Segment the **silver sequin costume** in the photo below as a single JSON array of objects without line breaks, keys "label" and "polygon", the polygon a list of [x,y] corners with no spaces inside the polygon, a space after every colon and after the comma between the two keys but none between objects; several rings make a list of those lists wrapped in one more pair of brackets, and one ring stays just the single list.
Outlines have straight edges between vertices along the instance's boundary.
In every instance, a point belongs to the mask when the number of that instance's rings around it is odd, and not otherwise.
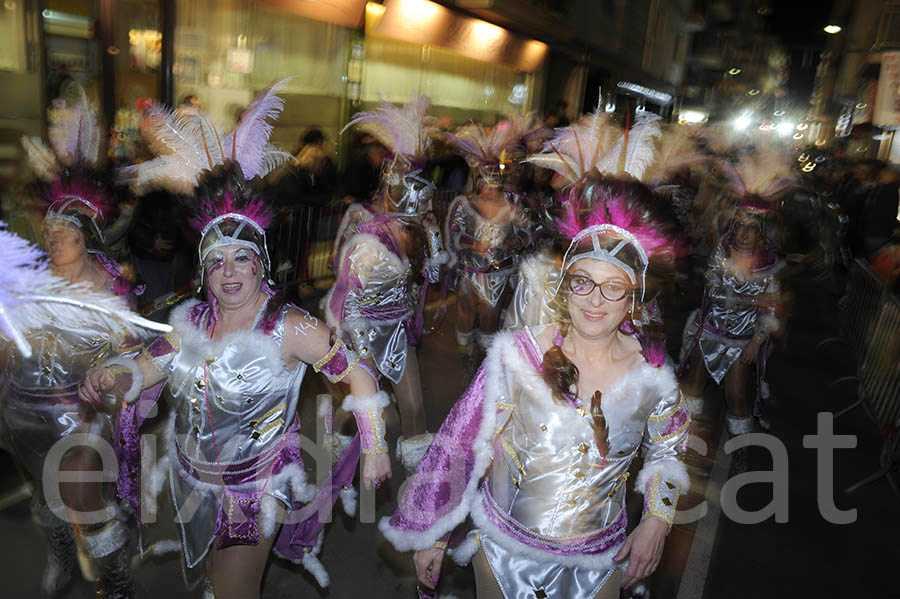
[{"label": "silver sequin costume", "polygon": [[777,277],[784,263],[772,257],[745,277],[737,271],[721,242],[709,259],[706,274],[706,285],[702,307],[691,314],[688,318],[683,337],[682,361],[688,359],[694,347],[698,347],[708,372],[717,384],[722,381],[729,370],[739,358],[745,346],[761,326],[764,337],[779,327],[775,316],[770,314],[759,314],[754,298],[762,294],[776,293],[781,288]]},{"label": "silver sequin costume", "polygon": [[[509,243],[518,238],[521,247],[525,247],[530,239],[528,222],[518,206],[511,201],[491,220],[481,215],[467,196],[458,196],[450,205],[445,225],[445,237],[451,257],[450,268],[456,266],[460,276],[488,305],[496,306],[503,296],[518,265],[518,252]],[[476,242],[487,245],[487,250],[478,251],[473,247]]]},{"label": "silver sequin costume", "polygon": [[645,462],[634,487],[645,495],[644,515],[660,517],[671,525],[680,493],[691,485],[681,457],[690,423],[671,366],[654,367],[645,361],[615,381],[603,394],[603,406],[608,425],[610,450],[604,459],[597,449],[589,408],[580,399],[566,405],[555,401],[540,372],[542,353],[535,336],[541,329],[498,333],[477,376],[443,425],[405,493],[395,515],[382,521],[379,528],[399,550],[424,549],[443,539],[469,516],[477,529],[451,554],[458,562],[468,561],[480,544],[506,598],[527,599],[539,596],[589,599],[597,593],[615,566],[612,561],[626,537],[625,488],[629,466],[640,450]]},{"label": "silver sequin costume", "polygon": [[258,475],[252,480],[228,488],[243,491],[258,491],[265,485],[260,526],[263,536],[271,536],[275,528],[273,498],[289,508],[293,501],[309,501],[315,493],[315,485],[308,484],[302,462],[289,463],[278,473],[267,477],[268,467],[280,449],[299,447],[298,433],[289,431],[296,422],[300,388],[307,365],[301,362],[291,372],[283,362],[282,351],[285,319],[291,306],[282,306],[269,333],[263,332],[264,303],[252,329],[229,333],[218,341],[210,340],[208,331],[194,323],[206,323],[208,308],[196,315],[189,314],[200,302],[188,301],[176,308],[170,319],[174,332],[163,337],[145,353],[167,378],[167,385],[174,399],[174,414],[170,427],[170,488],[176,508],[184,521],[180,523],[186,561],[191,568],[201,561],[214,540],[218,514],[222,506],[220,467],[226,471],[238,464],[258,463]]}]

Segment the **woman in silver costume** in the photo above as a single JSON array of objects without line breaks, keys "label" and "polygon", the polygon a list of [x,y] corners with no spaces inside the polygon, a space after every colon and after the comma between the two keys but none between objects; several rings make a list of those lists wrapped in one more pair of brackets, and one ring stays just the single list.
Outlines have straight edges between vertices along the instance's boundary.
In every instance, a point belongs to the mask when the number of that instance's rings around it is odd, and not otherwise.
[{"label": "woman in silver costume", "polygon": [[431,209],[434,185],[424,177],[423,170],[433,134],[432,117],[427,116],[428,99],[419,95],[401,108],[385,102],[376,110],[358,114],[348,123],[376,136],[389,150],[389,159],[384,165],[382,185],[368,206],[352,205],[344,217],[335,249],[335,283],[325,300],[327,319],[362,358],[370,359],[380,374],[390,381],[397,399],[402,431],[396,453],[398,460],[409,473],[415,468],[433,437],[426,430],[424,406],[416,349],[423,334],[424,303],[429,284],[438,283],[441,264],[446,261],[439,229]]},{"label": "woman in silver costume", "polygon": [[[765,225],[773,219],[779,198],[795,183],[789,168],[791,161],[774,150],[762,155],[748,156],[736,168],[726,167],[727,186],[738,199],[725,230],[709,258],[706,273],[706,283],[701,307],[689,315],[684,331],[679,372],[681,387],[691,412],[699,416],[703,410],[703,390],[708,377],[723,386],[727,408],[726,425],[732,436],[752,432],[756,417],[765,428],[769,427],[760,412],[762,401],[769,398],[769,388],[765,380],[765,365],[770,350],[768,340],[781,327],[776,312],[781,304],[779,275],[784,263],[772,246]],[[755,401],[751,402],[747,391],[752,380],[756,395]]]},{"label": "woman in silver costume", "polygon": [[[89,372],[79,392],[86,401],[96,402],[101,394],[112,393],[126,401],[119,424],[124,451],[119,489],[140,514],[140,481],[135,480],[140,462],[139,426],[162,382],[166,384],[175,401],[168,442],[169,478],[187,565],[193,568],[206,558],[208,598],[257,598],[270,550],[307,568],[324,587],[329,576],[316,558],[322,542],[321,508],[328,509],[339,491],[351,483],[361,451],[365,456],[362,478],[366,486],[379,485],[390,473],[381,411],[388,401],[370,372],[357,367],[358,360],[325,325],[301,309],[281,301],[267,282],[270,266],[265,231],[271,216],[251,181],[276,165],[283,156],[266,145],[271,126],[266,120],[279,113],[282,103],[275,93],[280,84],[264,90],[244,112],[233,133],[223,137],[201,116],[176,117],[156,107],[148,116],[151,141],[175,151],[138,166],[136,180],[177,187],[194,181],[194,225],[200,229],[199,261],[206,302],[189,301],[177,307],[170,318],[175,331],[156,340],[134,360],[113,360]],[[351,394],[344,399],[344,408],[356,416],[360,434],[341,457],[320,489],[308,481],[300,453],[299,414],[300,387],[308,364],[335,382],[349,382]],[[300,509],[312,502],[319,507],[298,523]]]},{"label": "woman in silver costume", "polygon": [[[565,242],[544,274],[548,292],[534,301],[549,301],[550,324],[497,335],[471,386],[453,408],[407,488],[394,515],[381,521],[380,529],[398,550],[415,550],[414,560],[422,597],[437,584],[445,552],[462,564],[473,558],[478,599],[553,597],[580,599],[618,597],[620,585],[627,587],[651,574],[659,562],[665,538],[672,523],[679,495],[691,485],[681,457],[690,421],[661,338],[635,332],[629,317],[641,309],[649,262],[673,257],[675,247],[648,209],[649,191],[638,183],[591,181],[595,163],[580,166],[566,214],[557,227]],[[643,519],[630,535],[626,533],[625,488],[630,463],[643,449],[644,463],[634,487],[645,496]],[[639,140],[654,128],[644,121],[631,137]],[[476,529],[466,534],[459,528],[470,517]]]},{"label": "woman in silver costume", "polygon": [[[99,571],[98,587],[103,597],[130,597],[133,590],[126,548],[129,532],[120,515],[111,484],[73,480],[45,487],[43,475],[61,471],[103,471],[102,449],[112,447],[112,414],[106,405],[96,409],[78,402],[77,387],[88,369],[112,357],[139,350],[141,339],[124,328],[87,322],[71,307],[59,307],[48,314],[45,321],[24,331],[30,357],[10,346],[3,347],[0,404],[9,447],[35,485],[32,509],[35,521],[48,537],[49,553],[41,589],[51,597],[62,592],[71,579],[76,563],[76,535],[85,554],[96,561]],[[22,138],[34,172],[47,183],[45,197],[49,204],[43,223],[42,237],[52,273],[71,283],[81,283],[83,291],[101,297],[120,296],[134,302],[135,287],[123,274],[122,268],[105,254],[103,224],[112,207],[111,197],[98,175],[102,130],[82,88],[72,88],[74,99],[55,99],[49,111],[51,148],[37,138]],[[81,439],[61,455],[56,455],[65,440]],[[78,534],[73,536],[73,522]]]},{"label": "woman in silver costume", "polygon": [[445,221],[445,235],[450,255],[449,267],[457,271],[457,342],[472,354],[472,343],[475,336],[482,351],[487,348],[489,336],[498,329],[500,314],[512,290],[511,278],[517,269],[519,253],[531,243],[530,225],[521,205],[516,201],[518,194],[510,192],[504,185],[512,150],[519,142],[516,128],[504,121],[489,131],[477,124],[471,124],[448,136],[448,143],[465,158],[474,172],[474,193],[456,197],[451,204]]}]

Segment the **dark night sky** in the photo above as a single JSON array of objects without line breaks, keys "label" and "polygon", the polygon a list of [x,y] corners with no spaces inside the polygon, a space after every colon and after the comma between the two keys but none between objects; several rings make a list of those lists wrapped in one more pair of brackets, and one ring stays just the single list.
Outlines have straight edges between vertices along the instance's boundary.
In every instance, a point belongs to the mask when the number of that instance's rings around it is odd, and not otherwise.
[{"label": "dark night sky", "polygon": [[791,67],[788,87],[790,95],[795,101],[806,102],[812,90],[817,65],[819,61],[819,55],[825,47],[829,35],[823,31],[831,14],[834,0],[826,0],[817,2],[807,1],[780,0],[771,4],[771,13],[766,19],[771,32],[778,38],[791,57]]}]

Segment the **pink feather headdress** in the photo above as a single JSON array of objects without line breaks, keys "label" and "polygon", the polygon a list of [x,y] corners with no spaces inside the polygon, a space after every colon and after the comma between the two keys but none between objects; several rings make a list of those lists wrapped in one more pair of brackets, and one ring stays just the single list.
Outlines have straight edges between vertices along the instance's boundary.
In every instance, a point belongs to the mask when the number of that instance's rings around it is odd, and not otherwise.
[{"label": "pink feather headdress", "polygon": [[182,195],[193,215],[190,222],[202,234],[198,251],[201,265],[212,250],[225,245],[237,245],[250,248],[260,256],[264,271],[269,272],[270,260],[266,243],[265,230],[271,223],[272,215],[258,187],[259,180],[281,164],[291,159],[291,154],[279,150],[269,143],[273,127],[272,122],[281,112],[284,102],[277,94],[288,78],[271,85],[260,92],[245,110],[230,133],[222,135],[214,124],[203,115],[191,114],[179,115],[159,105],[151,105],[140,128],[148,145],[158,156],[147,162],[120,170],[120,175],[139,190],[159,187]]},{"label": "pink feather headdress", "polygon": [[23,137],[21,141],[32,169],[44,186],[43,201],[47,208],[44,222],[62,221],[78,229],[84,236],[87,249],[92,252],[102,252],[104,248],[103,225],[115,211],[116,204],[108,183],[100,172],[104,136],[96,113],[81,86],[73,83],[66,86],[63,97],[54,99],[48,111],[48,145],[39,137]]}]

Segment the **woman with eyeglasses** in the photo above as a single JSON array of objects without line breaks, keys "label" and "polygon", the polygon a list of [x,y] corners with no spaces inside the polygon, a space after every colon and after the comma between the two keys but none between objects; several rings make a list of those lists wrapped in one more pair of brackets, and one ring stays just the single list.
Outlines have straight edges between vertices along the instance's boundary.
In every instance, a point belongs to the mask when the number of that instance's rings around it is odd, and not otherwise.
[{"label": "woman with eyeglasses", "polygon": [[[541,305],[541,325],[498,334],[472,384],[447,417],[392,517],[381,522],[381,530],[398,550],[413,550],[421,596],[428,596],[437,583],[446,551],[458,562],[473,561],[478,599],[508,597],[618,598],[620,590],[648,576],[657,568],[679,497],[691,485],[681,457],[690,420],[661,340],[637,329],[650,264],[674,256],[674,243],[648,209],[651,193],[639,183],[587,182],[575,187],[558,232],[564,243],[552,260],[545,260],[541,278],[546,284],[530,297]],[[634,487],[645,496],[642,521],[628,535],[625,499],[629,465],[641,451],[645,460]],[[475,528],[467,533],[459,527],[469,517]]]}]

